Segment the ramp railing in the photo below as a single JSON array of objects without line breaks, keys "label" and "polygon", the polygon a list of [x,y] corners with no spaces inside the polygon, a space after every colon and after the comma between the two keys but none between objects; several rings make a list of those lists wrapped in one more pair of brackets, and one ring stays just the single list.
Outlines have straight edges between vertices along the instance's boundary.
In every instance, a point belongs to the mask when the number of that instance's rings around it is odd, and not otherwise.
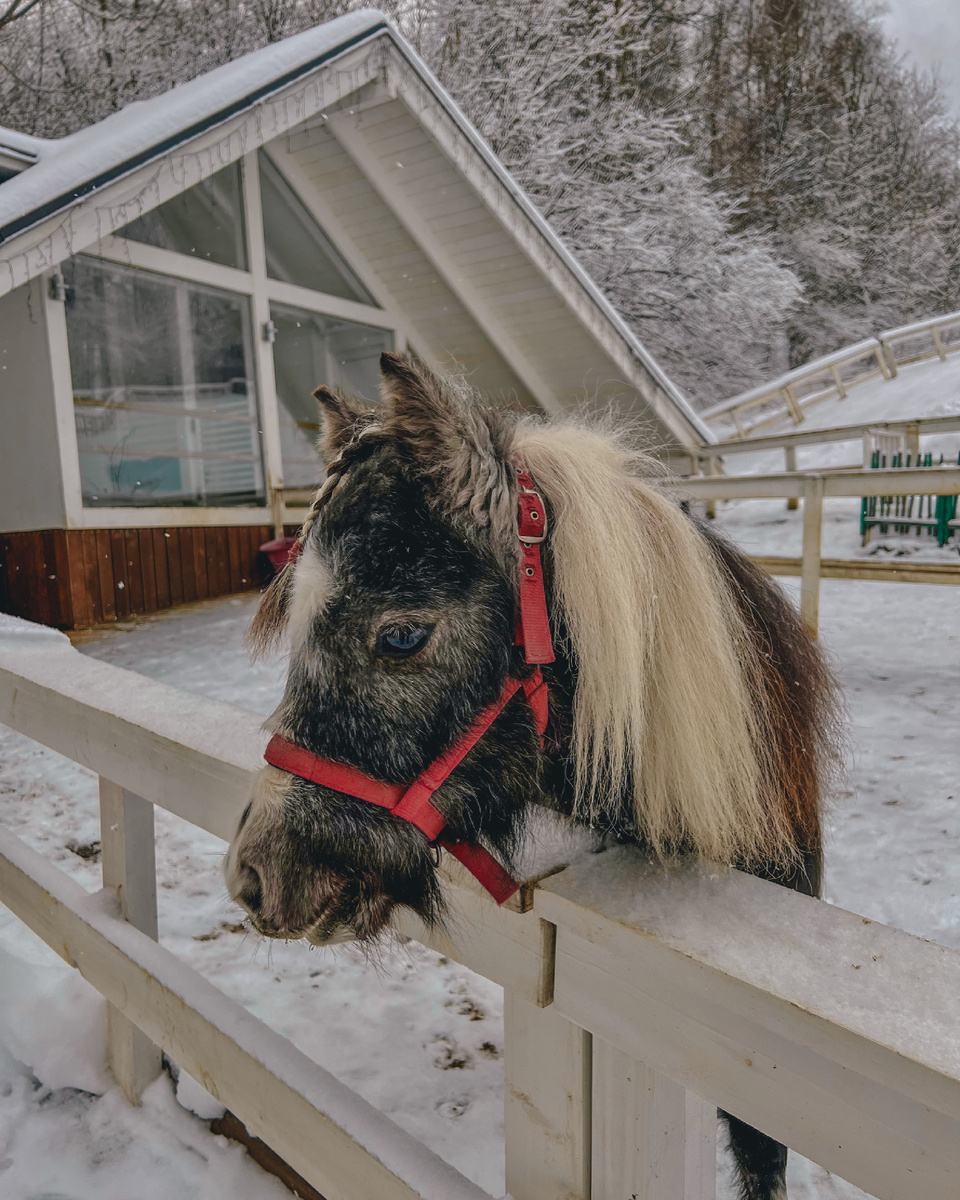
[{"label": "ramp railing", "polygon": [[713,405],[701,412],[702,419],[710,426],[732,425],[734,430],[726,436],[734,438],[748,437],[788,418],[797,426],[804,421],[807,409],[822,401],[837,397],[844,399],[851,388],[878,377],[890,380],[897,377],[900,366],[937,357],[942,361],[960,348],[960,311],[888,330],[793,369],[775,379]]}]

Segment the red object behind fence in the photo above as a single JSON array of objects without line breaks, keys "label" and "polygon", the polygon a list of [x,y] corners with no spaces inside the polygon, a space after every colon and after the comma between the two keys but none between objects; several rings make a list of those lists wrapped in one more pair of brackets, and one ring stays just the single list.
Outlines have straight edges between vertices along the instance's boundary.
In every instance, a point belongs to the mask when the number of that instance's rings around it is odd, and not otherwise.
[{"label": "red object behind fence", "polygon": [[281,537],[261,544],[259,548],[268,558],[275,574],[279,573],[290,559],[291,551],[296,544],[297,539],[293,537]]}]

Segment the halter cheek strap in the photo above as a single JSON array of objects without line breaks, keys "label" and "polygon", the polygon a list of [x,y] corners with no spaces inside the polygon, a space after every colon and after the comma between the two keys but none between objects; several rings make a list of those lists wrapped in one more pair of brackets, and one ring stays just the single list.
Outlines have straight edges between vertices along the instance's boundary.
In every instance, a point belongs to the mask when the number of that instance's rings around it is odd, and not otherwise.
[{"label": "halter cheek strap", "polygon": [[[508,675],[499,698],[480,712],[460,738],[422,771],[411,784],[390,784],[376,779],[356,767],[326,759],[275,734],[264,752],[267,764],[317,784],[379,806],[418,828],[430,843],[443,846],[467,868],[500,905],[515,893],[520,886],[485,848],[474,842],[459,841],[444,833],[447,819],[430,799],[500,715],[518,691],[522,691],[534,717],[535,725],[542,740],[548,721],[548,690],[539,667],[523,681]],[[546,535],[546,510],[525,467],[518,463],[518,535],[521,543],[520,614],[515,644],[524,646],[526,662],[540,664],[554,661],[544,589],[540,547]]]}]

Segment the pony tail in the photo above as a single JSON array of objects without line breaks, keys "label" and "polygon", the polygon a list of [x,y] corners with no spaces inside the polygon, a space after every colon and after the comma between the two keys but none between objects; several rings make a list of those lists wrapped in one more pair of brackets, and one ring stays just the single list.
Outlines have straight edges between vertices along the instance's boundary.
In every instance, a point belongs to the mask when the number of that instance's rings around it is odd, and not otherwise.
[{"label": "pony tail", "polygon": [[785,862],[795,857],[793,833],[778,801],[770,728],[757,652],[734,598],[707,544],[687,517],[652,485],[664,468],[598,427],[547,425],[526,418],[516,428],[514,446],[540,486],[553,513],[549,545],[553,561],[555,598],[577,669],[571,748],[576,813],[583,819],[619,825],[662,855],[690,851],[722,863]]}]

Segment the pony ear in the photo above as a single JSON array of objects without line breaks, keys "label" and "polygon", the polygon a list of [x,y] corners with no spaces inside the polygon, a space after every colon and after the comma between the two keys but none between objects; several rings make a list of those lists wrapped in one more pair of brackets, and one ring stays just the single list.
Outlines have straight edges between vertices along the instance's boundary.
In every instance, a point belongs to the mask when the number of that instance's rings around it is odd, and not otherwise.
[{"label": "pony ear", "polygon": [[394,437],[426,464],[434,466],[448,457],[450,450],[464,442],[464,406],[451,387],[420,360],[413,357],[383,351],[380,358],[381,382],[385,432]]},{"label": "pony ear", "polygon": [[333,389],[321,384],[313,393],[320,409],[322,429],[317,446],[325,465],[329,465],[338,455],[345,445],[353,439],[362,427],[371,423],[375,418],[377,407],[360,399],[348,396],[338,389]]},{"label": "pony ear", "polygon": [[502,512],[510,509],[510,481],[512,473],[505,448],[509,440],[509,421],[502,414],[478,402],[478,396],[462,379],[439,377],[419,359],[385,352],[380,356],[383,433],[392,437],[413,457],[426,478],[431,478],[438,493],[451,510],[467,510],[479,525],[502,525]]}]

